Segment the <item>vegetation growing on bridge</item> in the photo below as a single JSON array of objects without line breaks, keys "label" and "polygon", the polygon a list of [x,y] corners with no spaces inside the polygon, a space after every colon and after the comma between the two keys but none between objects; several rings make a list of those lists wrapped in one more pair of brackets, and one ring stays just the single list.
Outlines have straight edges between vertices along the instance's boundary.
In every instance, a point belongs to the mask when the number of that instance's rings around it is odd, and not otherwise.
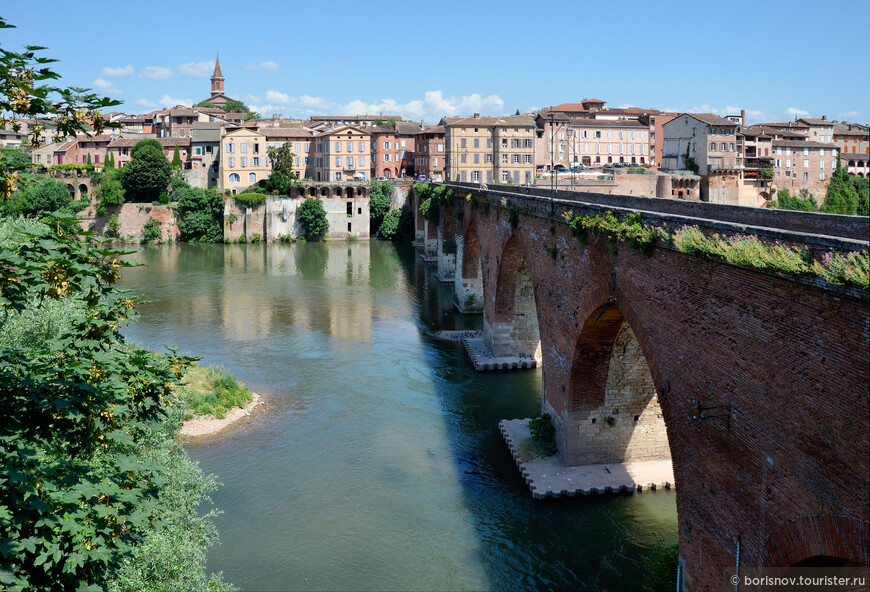
[{"label": "vegetation growing on bridge", "polygon": [[684,253],[705,256],[743,267],[770,270],[792,276],[807,276],[820,278],[833,285],[855,286],[867,289],[870,285],[870,255],[867,251],[857,252],[829,252],[818,258],[805,246],[763,242],[756,235],[708,236],[696,226],[684,226],[673,231],[643,223],[639,213],[632,213],[620,220],[613,211],[607,211],[603,215],[577,216],[569,211],[563,214],[573,234],[581,242],[585,242],[587,232],[625,242],[638,251],[649,254],[658,240],[677,248]]},{"label": "vegetation growing on bridge", "polygon": [[429,184],[424,182],[415,186],[415,190],[420,202],[419,210],[425,219],[438,225],[440,208],[453,205],[454,199],[454,191],[443,184],[433,189]]}]

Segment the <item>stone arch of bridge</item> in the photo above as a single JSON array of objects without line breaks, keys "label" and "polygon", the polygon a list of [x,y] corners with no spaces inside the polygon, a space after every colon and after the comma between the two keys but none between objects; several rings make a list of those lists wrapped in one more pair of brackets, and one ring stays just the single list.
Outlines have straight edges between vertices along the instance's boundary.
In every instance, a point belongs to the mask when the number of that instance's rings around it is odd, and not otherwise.
[{"label": "stone arch of bridge", "polygon": [[472,217],[466,226],[463,233],[463,253],[461,277],[465,279],[472,279],[481,277],[480,248],[479,238],[475,221]]},{"label": "stone arch of bridge", "polygon": [[658,370],[642,325],[631,312],[630,304],[610,294],[603,302],[597,301],[585,317],[572,352],[565,409],[559,429],[559,452],[565,464],[576,465],[671,459],[671,451],[665,417],[659,395],[668,386],[660,384]]},{"label": "stone arch of bridge", "polygon": [[486,331],[488,335],[487,344],[495,357],[533,357],[540,362],[542,358],[538,311],[533,284],[522,241],[517,234],[512,233],[505,242],[498,260],[498,267],[494,292],[494,305],[491,319],[485,319]]},{"label": "stone arch of bridge", "polygon": [[785,567],[790,566],[813,567],[831,567],[853,565],[870,565],[870,522],[849,516],[819,514],[802,516],[783,525],[771,534],[765,546],[768,556],[766,564]]}]

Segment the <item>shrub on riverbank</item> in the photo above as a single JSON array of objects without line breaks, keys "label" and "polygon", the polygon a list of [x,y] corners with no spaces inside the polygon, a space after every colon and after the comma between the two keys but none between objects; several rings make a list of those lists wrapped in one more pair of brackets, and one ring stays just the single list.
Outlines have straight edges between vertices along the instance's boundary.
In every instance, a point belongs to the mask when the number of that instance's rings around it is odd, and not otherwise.
[{"label": "shrub on riverbank", "polygon": [[207,416],[211,415],[219,419],[223,419],[227,411],[233,407],[244,408],[247,402],[251,400],[253,394],[228,371],[220,366],[206,366],[192,365],[184,377],[184,381],[179,391],[179,395],[183,400],[185,408],[185,420],[195,416]]}]

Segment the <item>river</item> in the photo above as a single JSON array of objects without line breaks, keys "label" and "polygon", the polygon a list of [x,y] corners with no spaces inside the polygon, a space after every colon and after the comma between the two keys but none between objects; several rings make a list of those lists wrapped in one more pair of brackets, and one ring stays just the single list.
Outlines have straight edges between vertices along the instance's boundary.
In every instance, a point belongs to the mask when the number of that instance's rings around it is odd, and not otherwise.
[{"label": "river", "polygon": [[460,316],[451,306],[451,287],[435,280],[435,267],[416,258],[412,248],[374,241],[285,245],[169,245],[141,248],[138,257],[146,266],[127,270],[121,284],[146,298],[138,323],[124,329],[127,338],[156,350],[168,344],[203,358],[202,364],[222,364],[255,391],[266,393],[273,401],[269,415],[214,441],[187,446],[190,456],[223,484],[212,498],[222,514],[215,519],[222,541],[209,552],[208,567],[245,590],[639,590],[643,552],[658,538],[676,541],[675,492],[663,491],[534,501],[498,432],[499,419],[535,416],[540,413],[540,370],[479,373],[473,369],[460,345],[432,339],[432,330],[481,328],[482,316]]}]

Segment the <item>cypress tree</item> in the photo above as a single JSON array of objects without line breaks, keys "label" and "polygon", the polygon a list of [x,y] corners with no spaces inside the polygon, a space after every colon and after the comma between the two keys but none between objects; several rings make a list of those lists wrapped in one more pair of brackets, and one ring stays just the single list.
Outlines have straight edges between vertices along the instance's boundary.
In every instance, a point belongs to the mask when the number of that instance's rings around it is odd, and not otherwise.
[{"label": "cypress tree", "polygon": [[106,158],[105,161],[104,165],[104,169],[114,169],[114,157],[112,153],[109,153]]},{"label": "cypress tree", "polygon": [[88,153],[87,156],[87,165],[90,166],[92,165],[92,160],[91,153]]},{"label": "cypress tree", "polygon": [[178,145],[175,145],[174,152],[172,162],[172,167],[175,169],[181,169],[181,162],[180,153]]}]

